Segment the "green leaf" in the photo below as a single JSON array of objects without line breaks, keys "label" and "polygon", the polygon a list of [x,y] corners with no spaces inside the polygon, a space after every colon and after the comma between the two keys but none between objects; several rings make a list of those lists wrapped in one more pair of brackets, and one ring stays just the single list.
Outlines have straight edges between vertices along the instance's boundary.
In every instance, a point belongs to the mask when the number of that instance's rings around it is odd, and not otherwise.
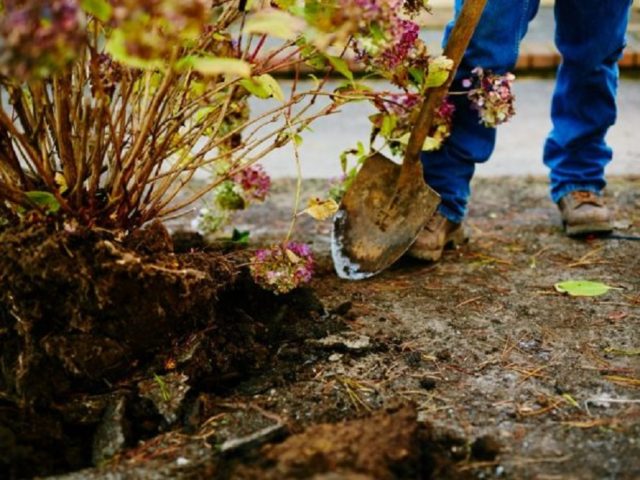
[{"label": "green leaf", "polygon": [[93,16],[102,22],[107,22],[111,17],[112,12],[113,8],[109,2],[105,0],[81,0],[81,8],[86,12]]},{"label": "green leaf", "polygon": [[284,94],[279,84],[275,78],[268,74],[264,74],[260,76],[261,82],[263,82],[266,87],[271,93],[274,98],[282,102],[285,100]]},{"label": "green leaf", "polygon": [[442,86],[448,79],[453,66],[453,61],[443,55],[430,61],[427,77],[424,83],[424,88],[436,88]]},{"label": "green leaf", "polygon": [[419,86],[422,86],[424,81],[425,73],[422,69],[419,69],[414,67],[410,67],[408,71],[414,83]]},{"label": "green leaf", "polygon": [[349,68],[348,63],[343,59],[338,57],[332,56],[327,55],[326,57],[334,69],[348,79],[353,81],[353,74]]},{"label": "green leaf", "polygon": [[303,31],[304,25],[300,19],[283,10],[271,9],[267,9],[258,12],[250,17],[247,21],[244,28],[244,32],[250,34],[265,34],[270,36],[287,40],[293,40]]},{"label": "green leaf", "polygon": [[600,282],[598,282],[583,280],[570,280],[568,281],[560,282],[555,284],[554,287],[559,293],[566,293],[572,296],[597,296],[602,295],[615,288]]},{"label": "green leaf", "polygon": [[258,81],[254,78],[244,79],[240,81],[240,85],[256,97],[264,99],[270,98],[271,94],[265,87],[262,83]]},{"label": "green leaf", "polygon": [[60,210],[60,205],[57,199],[52,193],[44,191],[30,191],[25,193],[26,197],[36,206],[45,210],[49,213],[56,213]]},{"label": "green leaf", "polygon": [[259,98],[263,98],[264,99],[273,97],[280,101],[285,102],[284,94],[277,80],[267,73],[256,77],[243,80],[239,83],[251,93]]},{"label": "green leaf", "polygon": [[429,72],[424,84],[425,88],[436,88],[442,86],[447,80],[450,72],[442,71],[429,71]]},{"label": "green leaf", "polygon": [[406,133],[399,137],[394,140],[404,145],[407,145],[409,141],[410,135],[410,133]]},{"label": "green leaf", "polygon": [[248,62],[236,58],[226,57],[202,56],[188,56],[181,59],[177,65],[177,69],[192,68],[199,73],[205,76],[225,75],[229,75],[241,77],[249,77],[251,74],[251,66]]},{"label": "green leaf", "polygon": [[397,117],[393,115],[384,115],[382,119],[382,123],[380,131],[381,135],[386,138],[390,138],[397,124]]},{"label": "green leaf", "polygon": [[301,57],[305,59],[305,63],[317,70],[325,69],[326,65],[326,60],[324,56],[313,46],[309,44],[303,39],[296,42],[302,47],[300,53]]},{"label": "green leaf", "polygon": [[105,49],[116,61],[132,68],[147,70],[161,70],[164,66],[163,60],[158,59],[145,59],[138,57],[129,54],[126,47],[126,39],[124,33],[118,29],[113,30],[106,44]]},{"label": "green leaf", "polygon": [[[430,151],[437,150],[442,146],[442,141],[436,138],[428,136],[425,140],[422,147],[422,151]],[[410,138],[411,133],[405,133],[405,134],[394,140],[404,145],[408,145]]]},{"label": "green leaf", "polygon": [[380,42],[384,42],[386,40],[386,36],[384,31],[379,24],[375,23],[369,25],[369,31],[371,36],[374,41],[380,43]]},{"label": "green leaf", "polygon": [[234,228],[233,231],[230,241],[233,243],[243,245],[249,245],[250,231],[241,231]]}]

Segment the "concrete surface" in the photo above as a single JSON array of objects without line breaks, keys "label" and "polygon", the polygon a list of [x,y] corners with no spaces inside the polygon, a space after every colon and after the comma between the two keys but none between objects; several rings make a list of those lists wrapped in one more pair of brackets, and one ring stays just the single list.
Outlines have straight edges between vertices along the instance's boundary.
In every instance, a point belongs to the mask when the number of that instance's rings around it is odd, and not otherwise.
[{"label": "concrete surface", "polygon": [[[551,125],[549,118],[551,95],[554,83],[553,79],[522,78],[516,80],[515,86],[517,116],[510,122],[499,128],[496,150],[491,160],[478,168],[477,176],[524,175],[546,175],[547,171],[541,160],[542,145]],[[368,117],[373,111],[372,107],[364,102],[345,106],[339,114],[319,120],[312,125],[313,131],[306,133],[300,150],[303,176],[307,178],[330,178],[340,175],[339,157],[341,152],[356,145],[357,141],[367,142],[370,129]],[[614,151],[614,159],[607,170],[608,174],[640,175],[640,146],[638,142],[640,119],[640,80],[624,79],[620,81],[618,122],[609,132],[608,140]],[[296,171],[293,153],[289,146],[274,152],[265,159],[264,165],[274,178],[296,176]],[[266,110],[272,101],[256,100],[251,104],[255,113]],[[374,87],[383,88],[385,84],[378,83]],[[280,81],[286,88],[286,80]]]},{"label": "concrete surface", "polygon": [[[546,71],[552,71],[559,65],[561,58],[554,44],[555,26],[553,7],[547,4],[540,7],[538,14],[530,23],[528,27],[528,32],[521,44],[517,63],[515,67],[515,72]],[[430,13],[421,14],[415,21],[421,26],[420,36],[426,43],[433,54],[441,52],[441,41],[445,27],[453,17],[453,9],[445,5],[435,6]],[[619,62],[620,67],[625,70],[640,71],[640,9],[635,7],[631,11],[631,15],[627,33],[627,45]],[[269,50],[277,47],[281,42],[276,39],[268,39],[263,50],[263,55],[269,56]],[[274,72],[291,74],[291,66],[277,67],[278,62],[274,61]],[[352,70],[361,72],[362,66],[356,60],[347,58]]]}]

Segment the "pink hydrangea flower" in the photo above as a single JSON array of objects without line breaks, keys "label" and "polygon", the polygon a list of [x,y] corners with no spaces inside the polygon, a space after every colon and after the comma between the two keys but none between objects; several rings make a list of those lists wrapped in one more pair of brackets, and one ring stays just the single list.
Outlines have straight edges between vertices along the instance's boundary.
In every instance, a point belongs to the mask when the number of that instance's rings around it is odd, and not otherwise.
[{"label": "pink hydrangea flower", "polygon": [[241,186],[247,200],[251,200],[264,201],[269,192],[271,185],[271,178],[263,168],[261,165],[252,165],[237,173],[234,177],[234,181]]},{"label": "pink hydrangea flower", "polygon": [[0,17],[0,74],[10,75],[22,79],[45,76],[73,59],[85,38],[84,27],[84,16],[76,0],[31,0],[22,2],[10,2],[5,6],[5,10]]},{"label": "pink hydrangea flower", "polygon": [[264,288],[279,294],[284,294],[310,281],[313,275],[314,267],[314,260],[310,247],[305,244],[294,242],[289,242],[284,245],[277,245],[270,248],[257,250],[250,263],[250,272],[255,282]]},{"label": "pink hydrangea flower", "polygon": [[419,36],[419,26],[410,20],[399,19],[393,23],[391,46],[382,53],[381,57],[383,62],[387,67],[392,69],[399,65],[406,58]]},{"label": "pink hydrangea flower", "polygon": [[[344,21],[349,21],[358,26],[359,33],[355,35],[355,50],[358,56],[359,60],[377,67],[392,70],[399,66],[409,55],[416,45],[419,34],[419,27],[416,23],[401,16],[404,4],[403,0],[342,0],[342,6],[341,13],[345,16]],[[372,33],[375,25],[376,33]]]},{"label": "pink hydrangea flower", "polygon": [[494,127],[507,121],[515,114],[515,110],[514,105],[515,97],[512,92],[512,84],[515,78],[514,74],[497,75],[490,72],[485,72],[482,68],[478,67],[472,71],[473,78],[463,80],[463,87],[469,88],[468,97],[472,104],[472,107],[478,111],[481,123],[488,127]]}]

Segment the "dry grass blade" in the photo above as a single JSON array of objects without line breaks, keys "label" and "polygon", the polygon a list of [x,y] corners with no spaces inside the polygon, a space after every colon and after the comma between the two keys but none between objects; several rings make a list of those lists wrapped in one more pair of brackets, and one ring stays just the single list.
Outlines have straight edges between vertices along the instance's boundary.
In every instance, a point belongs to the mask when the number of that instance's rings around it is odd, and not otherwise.
[{"label": "dry grass blade", "polygon": [[617,375],[606,375],[602,377],[611,382],[615,383],[619,385],[631,387],[640,388],[640,379],[636,378]]}]

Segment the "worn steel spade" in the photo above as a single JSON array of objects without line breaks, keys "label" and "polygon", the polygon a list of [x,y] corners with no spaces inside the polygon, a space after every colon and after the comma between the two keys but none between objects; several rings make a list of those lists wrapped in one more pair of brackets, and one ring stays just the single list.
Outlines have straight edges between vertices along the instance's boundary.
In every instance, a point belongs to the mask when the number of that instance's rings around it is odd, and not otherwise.
[{"label": "worn steel spade", "polygon": [[344,196],[334,219],[332,235],[332,257],[337,274],[342,278],[356,280],[370,277],[390,266],[407,251],[439,204],[439,195],[424,182],[420,153],[433,124],[434,114],[447,94],[449,87],[479,20],[487,0],[466,0],[457,18],[443,54],[453,61],[453,67],[447,82],[440,87],[428,90],[411,133],[403,162],[400,166],[378,152],[366,159],[352,184]]}]

